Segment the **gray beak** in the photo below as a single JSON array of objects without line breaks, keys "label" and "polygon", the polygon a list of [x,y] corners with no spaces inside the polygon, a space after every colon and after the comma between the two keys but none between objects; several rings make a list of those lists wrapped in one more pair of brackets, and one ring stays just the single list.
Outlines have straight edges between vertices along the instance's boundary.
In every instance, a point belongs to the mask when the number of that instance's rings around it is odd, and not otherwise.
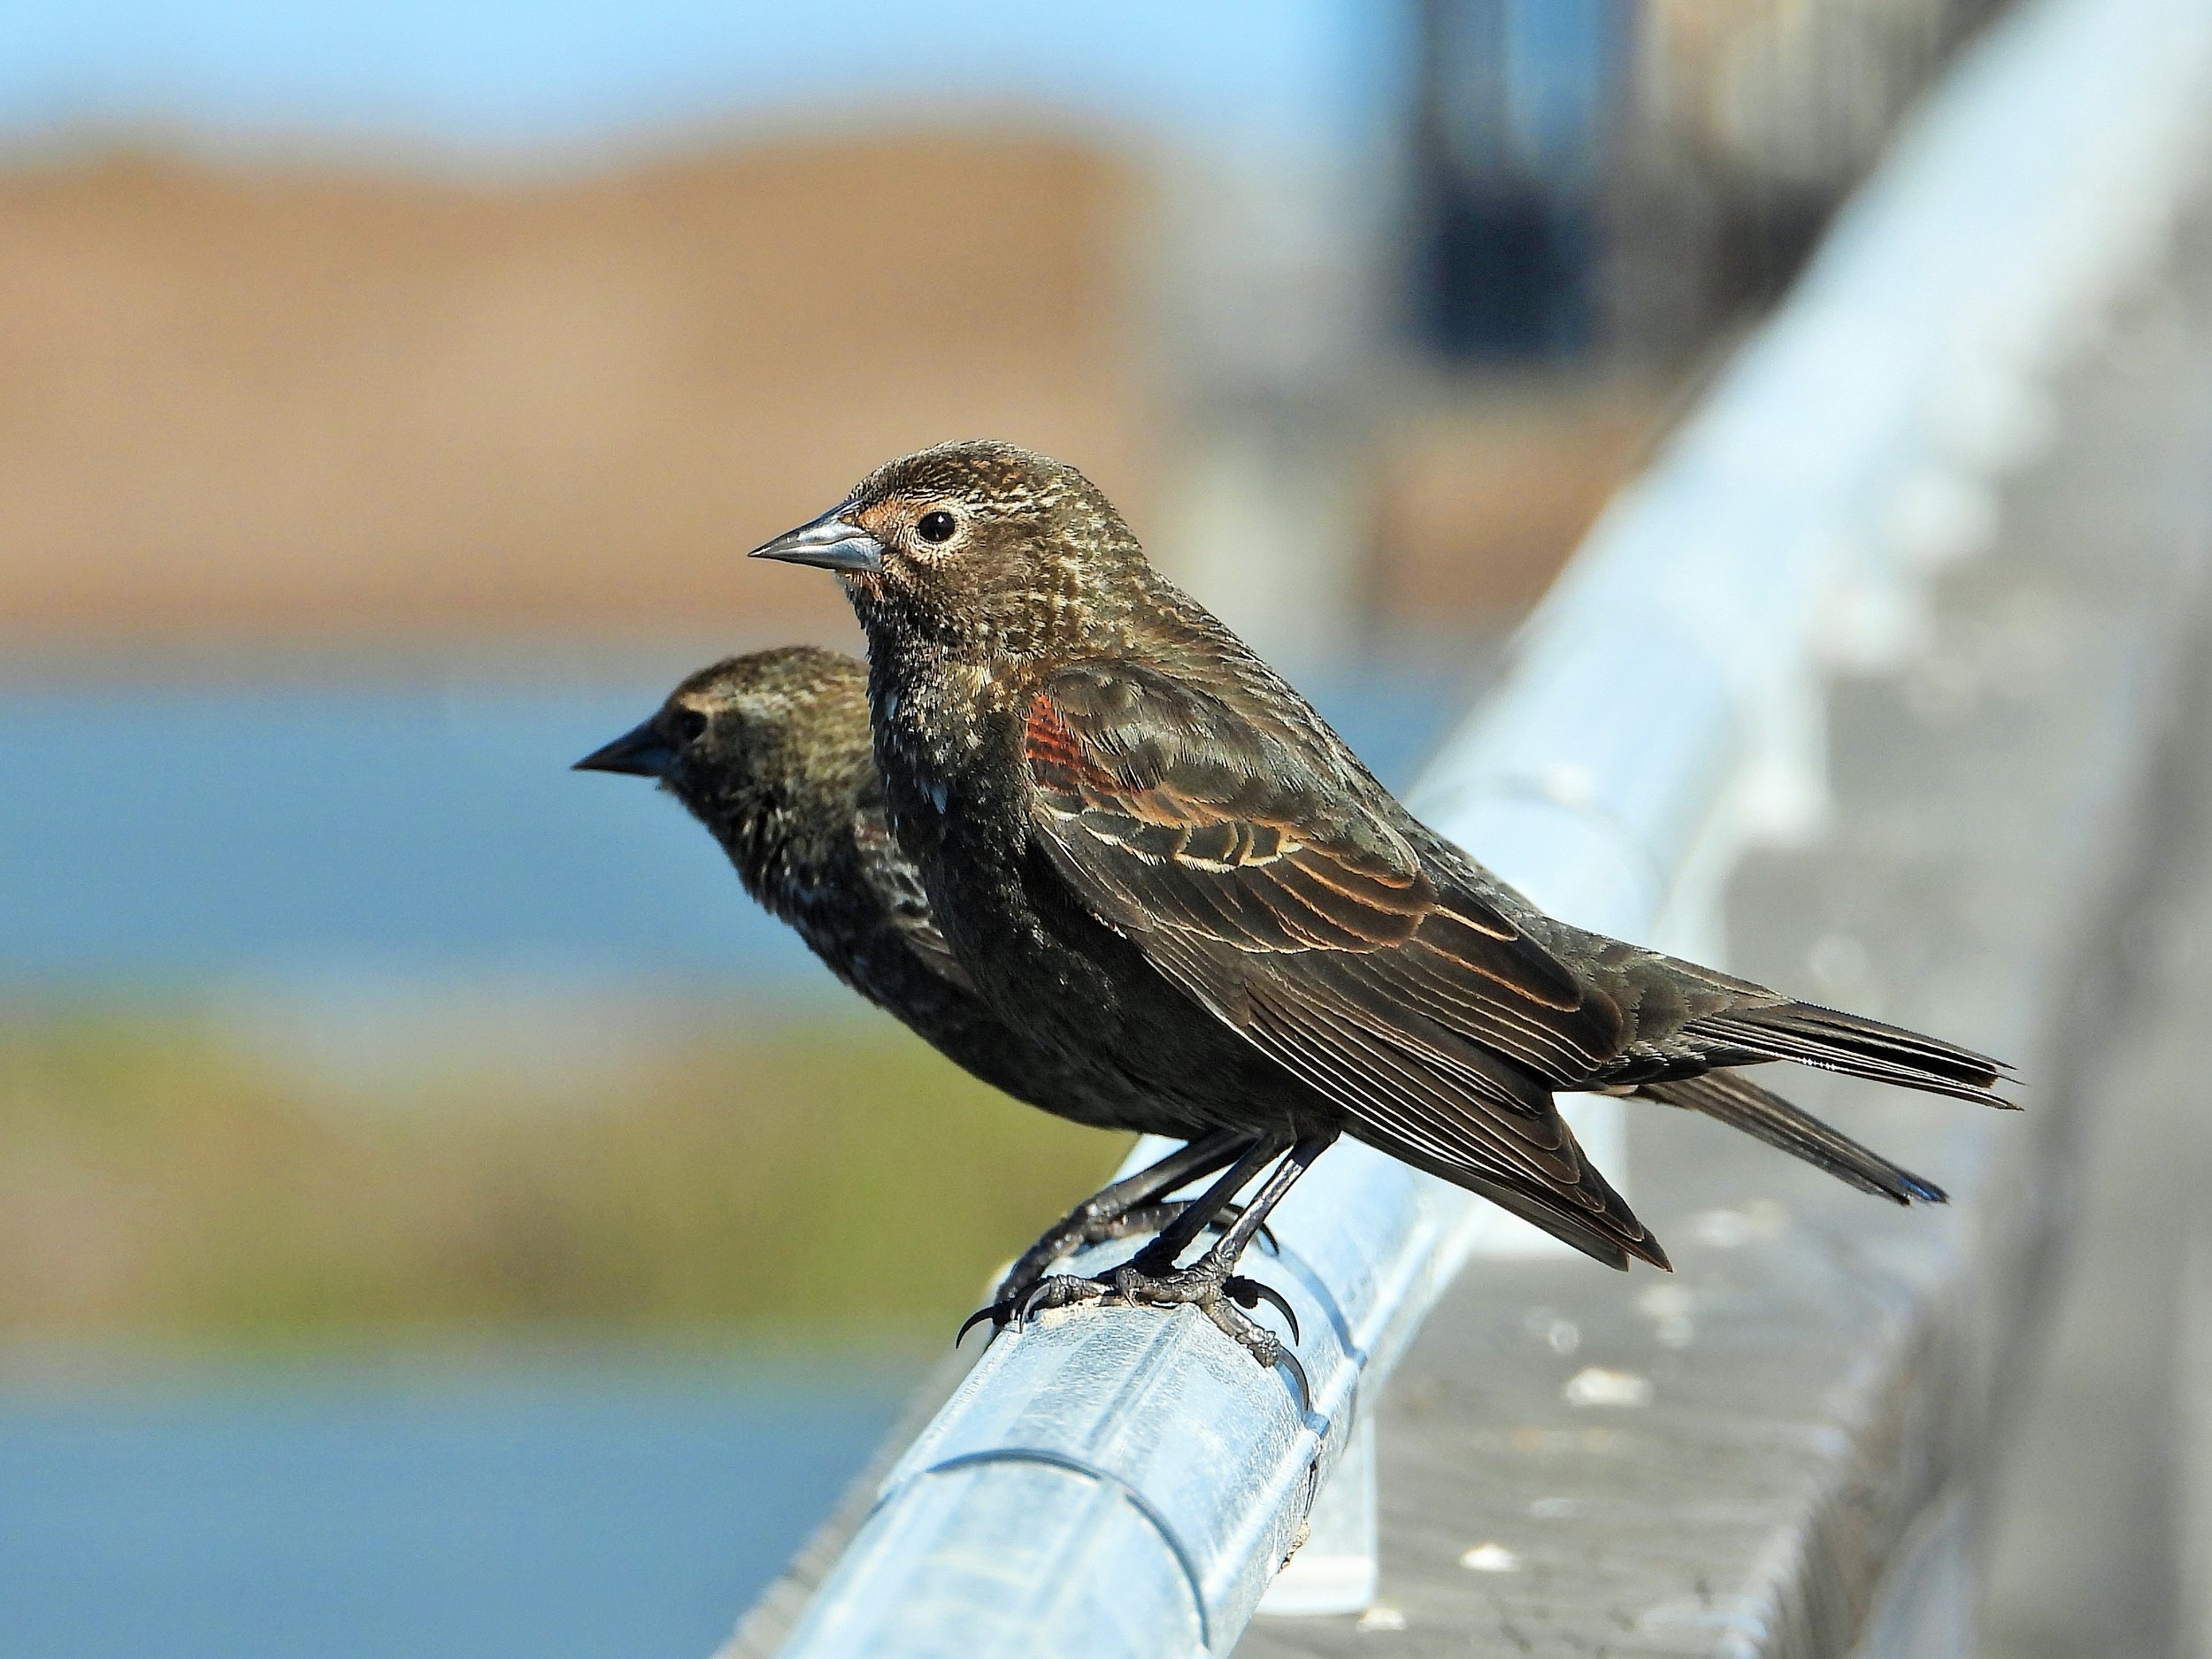
[{"label": "gray beak", "polygon": [[865,574],[880,572],[884,548],[873,537],[841,517],[856,504],[849,498],[812,521],[786,533],[754,549],[750,557],[810,565],[838,572]]},{"label": "gray beak", "polygon": [[595,771],[655,778],[664,777],[677,758],[674,749],[649,719],[574,764],[572,770]]}]

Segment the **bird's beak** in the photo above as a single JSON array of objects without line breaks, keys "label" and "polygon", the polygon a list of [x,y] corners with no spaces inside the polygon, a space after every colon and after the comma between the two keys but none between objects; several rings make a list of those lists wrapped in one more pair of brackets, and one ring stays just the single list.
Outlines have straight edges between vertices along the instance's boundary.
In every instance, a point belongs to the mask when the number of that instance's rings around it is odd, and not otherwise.
[{"label": "bird's beak", "polygon": [[603,772],[664,779],[676,760],[676,752],[649,719],[573,764],[572,770]]},{"label": "bird's beak", "polygon": [[806,565],[842,572],[872,574],[881,571],[884,549],[879,541],[844,517],[856,504],[850,498],[810,522],[786,533],[754,549],[750,557]]}]

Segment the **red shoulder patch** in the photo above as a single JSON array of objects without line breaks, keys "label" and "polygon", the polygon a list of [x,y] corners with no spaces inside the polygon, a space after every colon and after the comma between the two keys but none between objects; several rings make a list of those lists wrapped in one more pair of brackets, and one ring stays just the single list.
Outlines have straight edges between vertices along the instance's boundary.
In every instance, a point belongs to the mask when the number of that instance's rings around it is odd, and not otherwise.
[{"label": "red shoulder patch", "polygon": [[1125,788],[1120,780],[1095,761],[1080,738],[1070,728],[1049,697],[1041,695],[1033,700],[1025,725],[1024,747],[1033,777],[1059,785],[1078,785],[1110,794]]}]

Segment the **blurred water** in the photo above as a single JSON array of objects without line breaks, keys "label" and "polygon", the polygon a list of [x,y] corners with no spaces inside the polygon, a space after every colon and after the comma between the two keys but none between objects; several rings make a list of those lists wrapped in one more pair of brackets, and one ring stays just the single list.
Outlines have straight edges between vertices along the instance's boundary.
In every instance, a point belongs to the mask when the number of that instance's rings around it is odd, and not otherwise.
[{"label": "blurred water", "polygon": [[722,1368],[644,1371],[580,1364],[468,1372],[226,1371],[158,1390],[0,1391],[0,1653],[19,1659],[704,1659],[823,1516],[891,1423],[898,1382],[881,1374],[750,1377]]},{"label": "blurred water", "polygon": [[[710,839],[672,802],[639,780],[569,772],[570,763],[649,713],[676,675],[562,690],[504,684],[117,687],[89,680],[0,688],[0,986],[48,989],[262,980],[355,984],[482,975],[585,984],[668,975],[803,989],[831,983],[792,937],[748,901]],[[1465,670],[1394,665],[1312,687],[1317,702],[1386,780],[1402,784],[1470,695]]]},{"label": "blurred water", "polygon": [[82,684],[0,695],[0,979],[55,981],[433,973],[526,971],[549,978],[654,972],[772,975],[804,972],[805,953],[743,896],[711,841],[643,780],[570,773],[570,763],[653,710],[665,685],[591,691],[389,686],[106,689]]}]

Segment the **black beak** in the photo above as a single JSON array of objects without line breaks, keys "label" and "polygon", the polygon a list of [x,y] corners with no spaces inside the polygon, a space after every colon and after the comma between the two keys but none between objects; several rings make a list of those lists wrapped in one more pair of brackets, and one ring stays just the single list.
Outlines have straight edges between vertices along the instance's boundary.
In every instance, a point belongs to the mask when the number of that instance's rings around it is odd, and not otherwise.
[{"label": "black beak", "polygon": [[880,572],[884,549],[877,540],[842,517],[856,504],[849,499],[815,519],[775,538],[753,550],[751,557],[805,565],[843,572],[868,574]]},{"label": "black beak", "polygon": [[574,764],[572,770],[602,772],[664,779],[677,760],[677,752],[649,720],[639,726]]}]

